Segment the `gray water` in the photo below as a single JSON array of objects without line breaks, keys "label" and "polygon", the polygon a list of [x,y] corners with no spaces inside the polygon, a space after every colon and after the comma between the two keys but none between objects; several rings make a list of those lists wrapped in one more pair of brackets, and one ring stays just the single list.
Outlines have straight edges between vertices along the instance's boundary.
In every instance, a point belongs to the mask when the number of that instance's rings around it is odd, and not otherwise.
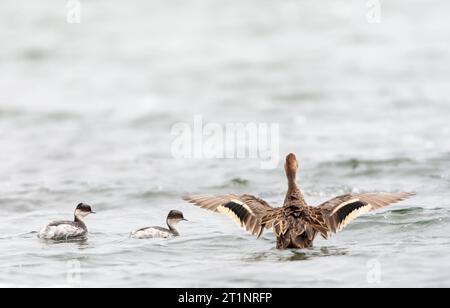
[{"label": "gray water", "polygon": [[[0,287],[100,287],[343,287],[413,287],[450,286],[450,100],[450,48],[449,1],[383,1],[381,23],[367,23],[365,1],[172,0],[82,1],[81,24],[66,23],[66,1],[1,0],[0,11]],[[187,205],[179,197],[186,192],[211,194],[242,193],[256,194],[279,207],[286,187],[281,163],[274,170],[262,170],[258,159],[174,159],[171,153],[171,127],[178,122],[192,123],[194,115],[202,115],[206,122],[280,123],[280,156],[295,151],[301,163],[299,178],[308,202],[313,205],[347,192],[386,191],[416,191],[414,198],[359,219],[328,241],[318,238],[313,249],[278,251],[271,231],[257,241],[225,217]],[[35,232],[53,219],[70,219],[74,208],[80,202],[91,203],[98,214],[87,219],[90,235],[86,242],[53,243],[38,241]],[[130,231],[149,225],[162,225],[170,209],[180,209],[190,221],[181,225],[182,236],[172,240],[138,241],[127,238]]]}]

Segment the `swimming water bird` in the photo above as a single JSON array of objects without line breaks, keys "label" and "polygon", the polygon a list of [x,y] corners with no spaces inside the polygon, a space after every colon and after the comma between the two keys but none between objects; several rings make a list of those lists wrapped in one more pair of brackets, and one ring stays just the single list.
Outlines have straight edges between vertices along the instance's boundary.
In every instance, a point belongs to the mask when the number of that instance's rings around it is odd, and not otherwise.
[{"label": "swimming water bird", "polygon": [[171,210],[168,215],[166,221],[168,229],[161,227],[149,227],[140,229],[131,233],[130,238],[140,239],[164,238],[176,237],[180,235],[177,228],[178,224],[182,221],[188,221],[184,217],[182,212],[175,210]]},{"label": "swimming water bird", "polygon": [[89,205],[81,203],[76,207],[74,214],[74,221],[56,221],[49,224],[45,227],[37,234],[40,239],[51,240],[65,240],[82,239],[87,238],[88,230],[84,222],[85,217],[91,214],[95,214]]},{"label": "swimming water bird", "polygon": [[288,188],[283,207],[275,209],[263,200],[251,195],[231,195],[217,196],[195,195],[185,196],[184,200],[206,209],[227,215],[247,231],[260,238],[264,229],[272,229],[277,237],[277,249],[298,248],[306,248],[311,247],[317,234],[319,234],[326,239],[333,233],[340,231],[358,216],[403,200],[414,194],[408,193],[378,193],[346,194],[330,200],[316,207],[308,206],[300,189],[297,184],[296,177],[299,164],[294,154],[289,154],[286,159],[285,170],[288,182]]}]

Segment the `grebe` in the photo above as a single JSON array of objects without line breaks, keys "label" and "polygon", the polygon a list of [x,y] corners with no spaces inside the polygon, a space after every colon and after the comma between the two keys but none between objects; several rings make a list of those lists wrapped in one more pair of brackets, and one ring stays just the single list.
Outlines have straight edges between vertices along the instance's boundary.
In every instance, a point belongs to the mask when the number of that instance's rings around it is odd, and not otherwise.
[{"label": "grebe", "polygon": [[168,228],[158,227],[149,227],[140,229],[131,233],[130,238],[140,239],[163,238],[175,237],[180,235],[177,229],[178,223],[182,221],[188,221],[184,217],[182,212],[174,210],[169,212],[166,221]]},{"label": "grebe", "polygon": [[40,239],[51,240],[61,240],[82,239],[87,237],[88,231],[86,226],[84,222],[85,217],[91,214],[95,214],[89,205],[81,203],[76,207],[74,214],[74,221],[56,221],[49,224],[45,227],[37,234]]}]

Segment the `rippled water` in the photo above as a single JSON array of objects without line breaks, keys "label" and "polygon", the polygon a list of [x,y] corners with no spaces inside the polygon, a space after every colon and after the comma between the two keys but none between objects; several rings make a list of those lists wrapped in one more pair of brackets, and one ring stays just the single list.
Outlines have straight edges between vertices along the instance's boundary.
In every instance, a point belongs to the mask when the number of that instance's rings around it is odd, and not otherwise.
[{"label": "rippled water", "polygon": [[[369,25],[364,1],[275,1],[253,0],[235,1],[82,1],[82,24],[66,24],[65,1],[2,0],[0,7],[0,184],[0,286],[112,286],[187,287],[450,286],[450,140],[450,88],[448,0],[383,2],[382,23]],[[269,231],[259,241],[244,233],[226,218],[193,207],[180,200],[182,193],[253,193],[279,206],[286,188],[281,165],[275,170],[261,170],[259,160],[174,160],[171,154],[171,127],[178,122],[192,122],[194,115],[202,115],[206,122],[280,123],[280,155],[295,151],[301,161],[300,179],[308,201],[314,205],[342,193],[372,191],[415,191],[418,196],[388,209],[359,219],[329,241],[317,239],[315,249],[276,251],[274,236]],[[39,241],[34,232],[53,219],[69,219],[75,205],[81,201],[91,203],[99,214],[88,218],[90,236],[87,242],[53,243]],[[148,225],[162,225],[169,209],[181,209],[191,221],[181,226],[182,237],[167,241],[139,241],[128,239],[129,231]]]}]

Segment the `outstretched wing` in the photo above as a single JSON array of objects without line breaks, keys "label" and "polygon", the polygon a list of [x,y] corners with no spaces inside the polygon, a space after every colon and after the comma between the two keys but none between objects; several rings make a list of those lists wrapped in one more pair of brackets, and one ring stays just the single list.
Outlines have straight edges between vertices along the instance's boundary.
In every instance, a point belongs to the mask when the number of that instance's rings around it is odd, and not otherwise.
[{"label": "outstretched wing", "polygon": [[261,219],[268,210],[273,209],[266,201],[250,195],[240,195],[242,196],[234,195],[215,196],[197,195],[190,195],[183,197],[183,199],[198,206],[205,209],[224,214],[231,218],[239,225],[247,231],[260,238],[264,228],[261,223]]},{"label": "outstretched wing", "polygon": [[364,194],[349,194],[337,197],[324,203],[324,204],[317,206],[322,210],[331,231],[335,233],[340,231],[353,220],[361,215],[365,214],[372,211],[406,199],[415,194],[409,193],[366,193]]}]

